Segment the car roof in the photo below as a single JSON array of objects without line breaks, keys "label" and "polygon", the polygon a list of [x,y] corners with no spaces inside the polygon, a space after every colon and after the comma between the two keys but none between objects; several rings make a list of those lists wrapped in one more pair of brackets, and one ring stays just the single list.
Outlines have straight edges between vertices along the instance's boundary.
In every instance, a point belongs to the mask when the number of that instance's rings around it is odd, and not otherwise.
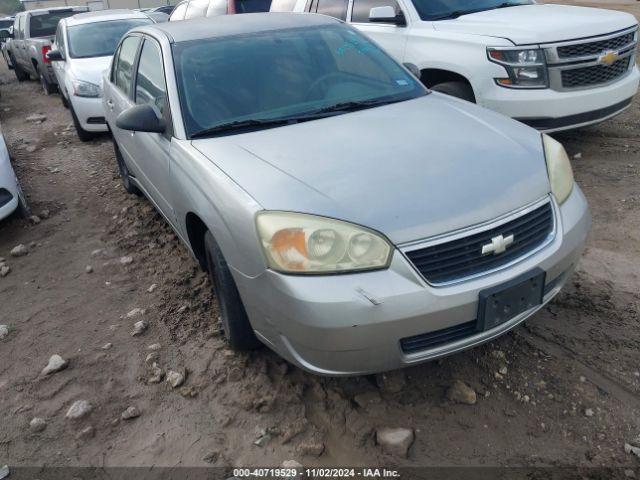
[{"label": "car roof", "polygon": [[149,26],[136,27],[131,31],[153,34],[161,33],[168,38],[170,42],[175,43],[204,39],[224,37],[236,35],[282,30],[290,28],[301,28],[344,23],[334,18],[316,14],[282,13],[249,13],[247,14],[225,15],[162,23]]},{"label": "car roof", "polygon": [[148,19],[149,17],[144,13],[126,9],[114,9],[112,10],[107,10],[93,11],[77,14],[67,18],[66,20],[67,26],[106,21],[125,19]]}]

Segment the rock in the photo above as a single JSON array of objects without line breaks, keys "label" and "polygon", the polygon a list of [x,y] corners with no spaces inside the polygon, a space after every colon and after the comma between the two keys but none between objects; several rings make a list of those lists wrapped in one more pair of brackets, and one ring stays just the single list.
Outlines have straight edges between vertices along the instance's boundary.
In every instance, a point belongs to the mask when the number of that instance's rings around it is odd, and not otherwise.
[{"label": "rock", "polygon": [[623,471],[626,478],[636,478],[635,472],[631,469],[627,469]]},{"label": "rock", "polygon": [[157,384],[161,382],[164,376],[164,373],[161,368],[159,368],[157,364],[154,363],[152,367],[151,368],[151,376],[148,378],[147,383],[150,384]]},{"label": "rock", "polygon": [[504,352],[500,350],[494,350],[490,353],[492,357],[500,360],[504,360],[505,358],[506,357]]},{"label": "rock", "polygon": [[212,451],[203,456],[202,460],[206,462],[211,464],[216,463],[220,455],[221,454],[217,451]]},{"label": "rock", "polygon": [[624,446],[625,453],[629,454],[633,454],[640,458],[640,448],[636,447],[633,446],[628,443],[625,443]]},{"label": "rock", "polygon": [[376,375],[376,382],[380,390],[387,393],[399,393],[404,387],[406,383],[405,373],[401,370],[396,370],[398,371],[394,371]]},{"label": "rock", "polygon": [[93,267],[91,265],[87,265],[85,268],[85,272],[88,274],[92,273],[93,271]]},{"label": "rock", "polygon": [[140,410],[134,406],[130,406],[121,414],[121,418],[124,420],[129,420],[134,419],[140,416],[141,414]]},{"label": "rock", "polygon": [[153,351],[157,351],[161,349],[161,344],[157,343],[153,344],[152,344],[147,347],[147,350]]},{"label": "rock", "polygon": [[288,469],[292,469],[303,468],[303,465],[298,462],[294,460],[286,460],[282,462],[282,468]]},{"label": "rock", "polygon": [[5,338],[9,335],[9,327],[6,325],[0,325],[0,340],[1,340]]},{"label": "rock", "polygon": [[34,417],[30,422],[29,427],[32,432],[37,433],[44,431],[47,425],[46,421],[42,418],[38,417]]},{"label": "rock", "polygon": [[471,405],[475,404],[477,400],[476,392],[473,389],[463,382],[457,379],[452,386],[448,390],[446,395],[449,400],[459,403]]},{"label": "rock", "polygon": [[185,378],[184,374],[179,372],[173,371],[169,371],[166,376],[166,381],[172,388],[176,388],[180,386],[184,383]]},{"label": "rock", "polygon": [[25,148],[25,152],[32,153],[36,151],[36,147],[32,145],[30,145]]},{"label": "rock", "polygon": [[95,430],[93,426],[89,426],[79,431],[76,435],[76,439],[79,440],[84,440],[92,438],[95,436]]},{"label": "rock", "polygon": [[508,371],[508,370],[507,366],[502,366],[501,368],[500,366],[499,372],[502,376],[507,375]]},{"label": "rock", "polygon": [[113,344],[111,343],[107,343],[105,344],[100,348],[103,350],[108,350],[112,348]]},{"label": "rock", "polygon": [[382,398],[378,392],[371,391],[356,395],[354,398],[354,402],[361,408],[366,410],[374,406],[382,404]]},{"label": "rock", "polygon": [[41,219],[37,215],[33,215],[29,217],[30,222],[34,225],[39,225],[37,224],[41,223]]},{"label": "rock", "polygon": [[24,121],[38,123],[44,122],[48,118],[44,115],[40,114],[34,114],[27,116]]},{"label": "rock", "polygon": [[19,244],[12,249],[10,253],[12,257],[20,257],[28,254],[28,251],[27,247],[23,244]]},{"label": "rock", "polygon": [[1,266],[0,267],[0,277],[4,278],[5,277],[11,272],[11,268],[8,266],[4,264]]},{"label": "rock", "polygon": [[3,465],[5,466],[0,467],[0,480],[2,480],[8,477],[10,473],[9,467],[7,465]]},{"label": "rock", "polygon": [[129,256],[122,256],[119,261],[121,265],[128,265],[132,263],[133,263],[133,257]]},{"label": "rock", "polygon": [[588,379],[584,376],[580,376],[579,379],[579,380],[581,383],[585,383],[587,380]]},{"label": "rock", "polygon": [[59,355],[55,354],[51,356],[47,365],[41,372],[42,375],[47,375],[58,372],[64,369],[68,366],[68,362]]},{"label": "rock", "polygon": [[93,406],[89,402],[85,400],[79,400],[74,402],[67,412],[65,417],[73,420],[82,418],[89,414],[93,410]]},{"label": "rock", "polygon": [[376,431],[376,441],[386,452],[399,457],[407,457],[409,449],[415,439],[415,435],[412,429],[404,428],[381,428]]},{"label": "rock", "polygon": [[255,446],[263,447],[267,445],[271,440],[272,439],[272,435],[270,433],[266,432],[260,436],[253,442]]},{"label": "rock", "polygon": [[591,408],[586,408],[584,412],[584,415],[587,417],[593,417],[595,414],[594,410]]},{"label": "rock", "polygon": [[46,209],[40,212],[40,218],[44,219],[48,219],[50,215],[50,211]]},{"label": "rock", "polygon": [[134,324],[134,328],[131,334],[132,336],[136,336],[140,335],[146,331],[148,327],[148,323],[146,321],[142,320],[140,321],[139,321]]},{"label": "rock", "polygon": [[149,365],[153,364],[159,359],[159,355],[156,351],[149,353],[145,359],[145,364]]},{"label": "rock", "polygon": [[126,318],[133,318],[144,315],[146,312],[147,311],[141,308],[134,308],[134,309],[130,311],[126,314]]},{"label": "rock", "polygon": [[578,153],[577,153],[572,157],[575,159],[581,159],[582,157],[582,153],[580,152]]},{"label": "rock", "polygon": [[104,250],[102,249],[96,249],[91,252],[91,256],[94,257],[98,256],[102,254]]},{"label": "rock", "polygon": [[320,457],[324,451],[325,447],[323,442],[317,439],[311,439],[303,442],[298,445],[296,449],[301,455],[306,455]]},{"label": "rock", "polygon": [[147,290],[148,293],[150,293],[154,292],[157,288],[157,283],[156,285],[155,283],[151,285]]}]

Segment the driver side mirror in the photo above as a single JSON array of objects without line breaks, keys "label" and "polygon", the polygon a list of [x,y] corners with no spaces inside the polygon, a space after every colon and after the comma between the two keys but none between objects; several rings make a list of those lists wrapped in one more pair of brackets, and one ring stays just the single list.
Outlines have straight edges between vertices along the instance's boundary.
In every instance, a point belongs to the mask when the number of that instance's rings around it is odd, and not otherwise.
[{"label": "driver side mirror", "polygon": [[61,51],[59,50],[51,50],[46,53],[46,55],[47,59],[51,61],[64,61],[64,58]]},{"label": "driver side mirror", "polygon": [[140,105],[136,105],[127,109],[120,113],[116,119],[116,126],[121,129],[130,131],[139,132],[164,133],[166,129],[166,124],[164,120],[158,117],[153,107],[147,103]]},{"label": "driver side mirror", "polygon": [[370,10],[369,19],[370,23],[379,23],[392,24],[398,26],[406,26],[406,20],[403,12],[401,11],[396,14],[394,7],[390,6],[382,6],[380,7],[375,7]]}]

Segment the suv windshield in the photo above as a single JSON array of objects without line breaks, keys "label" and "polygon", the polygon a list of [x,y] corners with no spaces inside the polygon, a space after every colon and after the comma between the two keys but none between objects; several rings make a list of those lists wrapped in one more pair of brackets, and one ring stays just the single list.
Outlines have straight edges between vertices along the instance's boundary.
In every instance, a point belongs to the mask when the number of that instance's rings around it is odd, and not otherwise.
[{"label": "suv windshield", "polygon": [[58,24],[60,20],[79,13],[78,11],[68,10],[64,10],[41,14],[32,14],[30,17],[29,32],[31,37],[37,37],[54,36]]},{"label": "suv windshield", "polygon": [[107,56],[112,56],[120,40],[127,31],[137,26],[153,23],[151,19],[125,19],[123,20],[117,20],[83,24],[69,27],[67,31],[68,37],[69,55],[73,58],[83,58]]},{"label": "suv windshield", "polygon": [[276,122],[293,123],[397,101],[412,99],[427,94],[420,82],[364,36],[347,26],[337,24],[310,29],[297,28],[178,43],[173,45],[174,61],[185,126],[189,136],[204,136],[207,131],[224,129],[224,126],[275,126]]},{"label": "suv windshield", "polygon": [[535,4],[533,0],[412,0],[415,7],[422,20],[429,21],[456,18],[463,15],[489,10],[514,6],[527,5]]}]

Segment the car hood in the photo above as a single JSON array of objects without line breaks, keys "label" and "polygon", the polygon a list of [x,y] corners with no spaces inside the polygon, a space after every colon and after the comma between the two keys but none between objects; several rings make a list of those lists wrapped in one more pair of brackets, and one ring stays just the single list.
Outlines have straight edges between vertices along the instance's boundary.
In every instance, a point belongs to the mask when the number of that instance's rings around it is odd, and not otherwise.
[{"label": "car hood", "polygon": [[72,59],[70,69],[72,75],[75,79],[92,83],[98,85],[102,85],[102,74],[109,66],[112,56],[106,56],[104,57],[97,57],[77,59]]},{"label": "car hood", "polygon": [[193,141],[192,145],[224,171],[266,209],[303,212],[345,220],[380,231],[397,244],[425,238],[484,222],[526,205],[546,195],[550,191],[540,134],[532,129],[505,117],[466,102],[435,93],[418,99],[298,124],[255,132]]},{"label": "car hood", "polygon": [[588,37],[612,33],[633,26],[639,22],[630,14],[610,10],[560,5],[524,5],[464,15],[456,19],[433,22],[434,28],[439,31],[488,36],[508,39],[517,45],[548,43]]}]

